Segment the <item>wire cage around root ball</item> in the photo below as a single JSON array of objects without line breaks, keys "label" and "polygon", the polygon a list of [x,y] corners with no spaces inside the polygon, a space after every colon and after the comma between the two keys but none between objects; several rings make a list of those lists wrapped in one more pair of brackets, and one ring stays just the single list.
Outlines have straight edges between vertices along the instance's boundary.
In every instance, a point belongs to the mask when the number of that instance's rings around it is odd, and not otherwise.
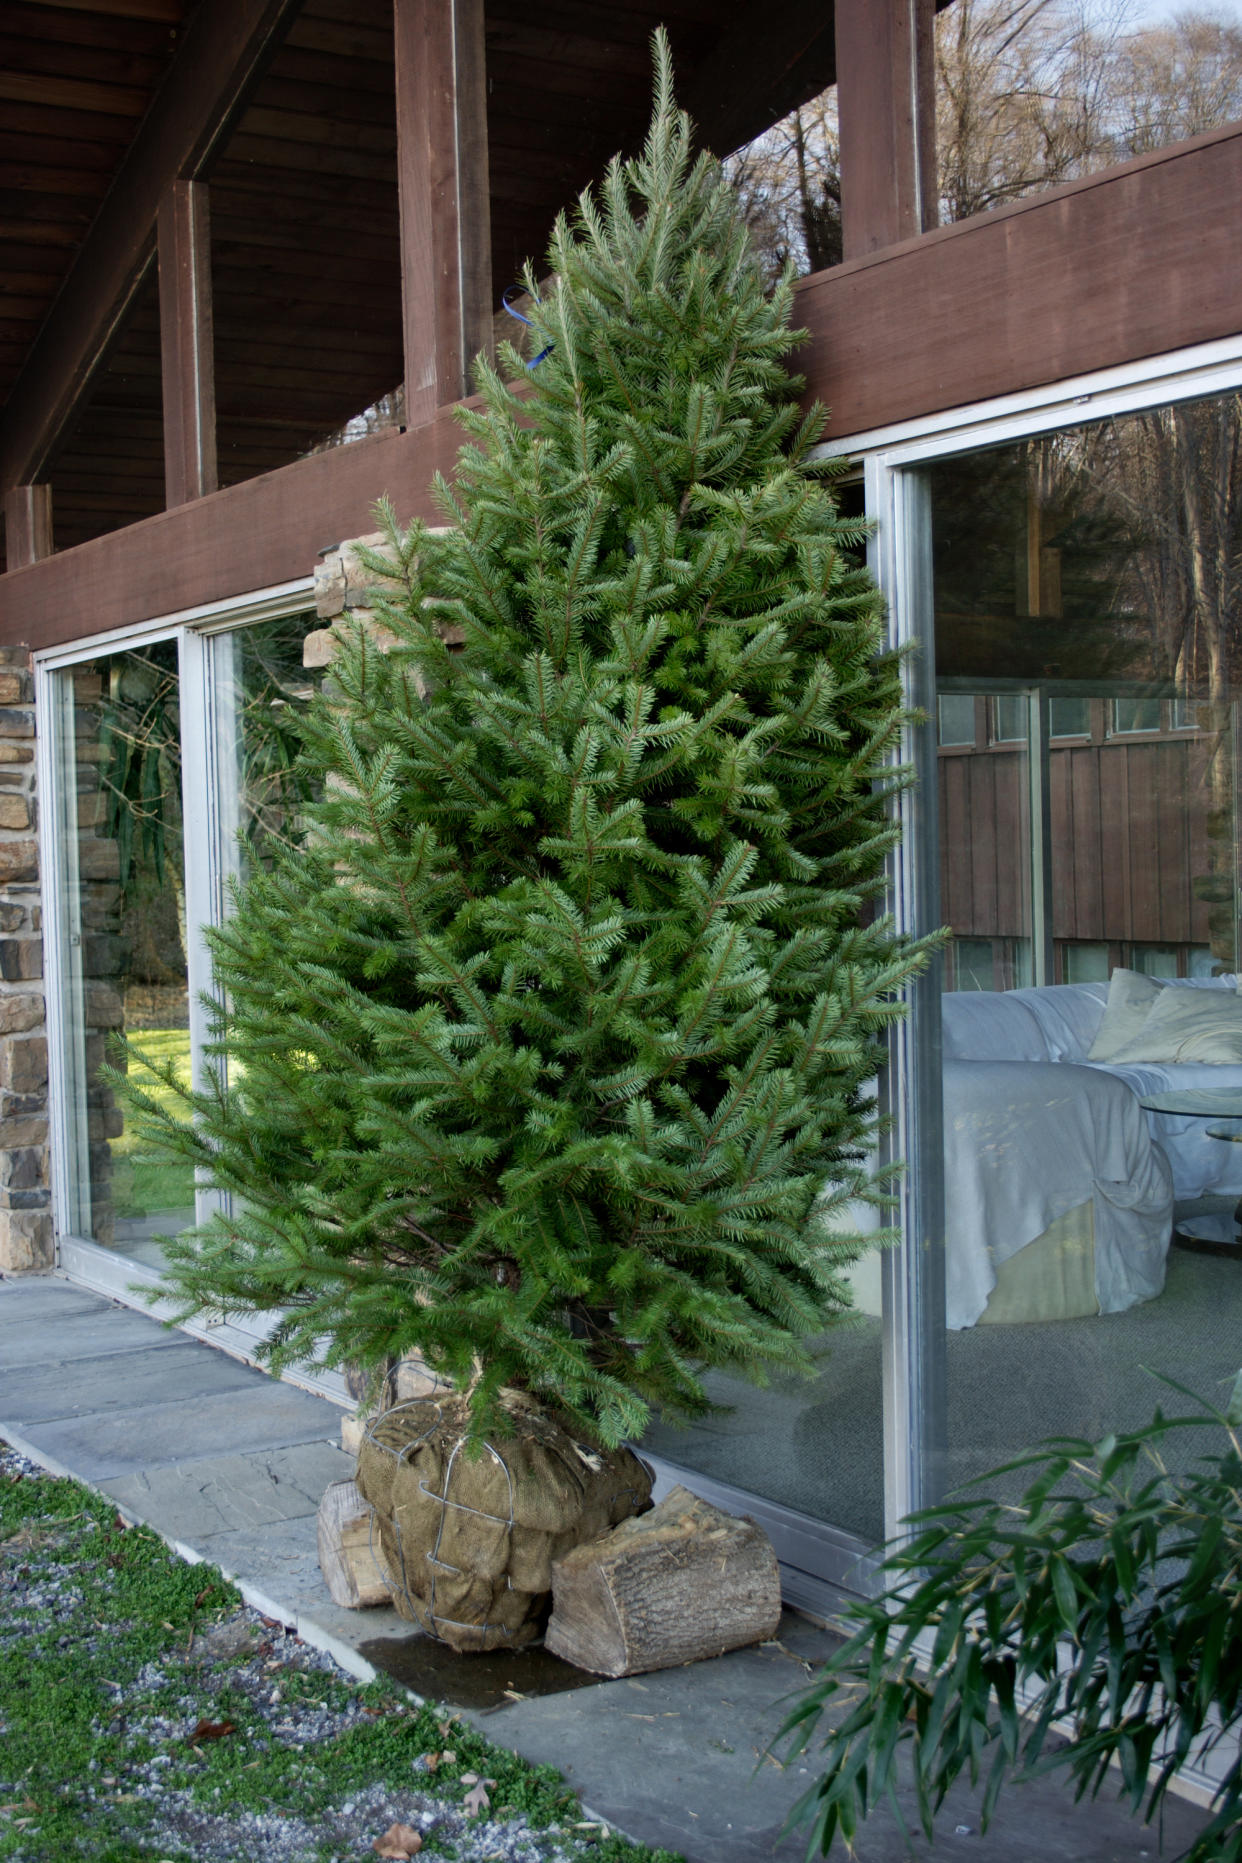
[{"label": "wire cage around root ball", "polygon": [[400,1402],[371,1420],[359,1450],[357,1487],[372,1509],[396,1609],[400,1614],[460,1652],[528,1645],[541,1634],[550,1604],[552,1562],[651,1505],[652,1472],[631,1449],[605,1450],[581,1443],[524,1395],[513,1391],[502,1398],[508,1432],[468,1448],[469,1410],[465,1397],[422,1397]]}]

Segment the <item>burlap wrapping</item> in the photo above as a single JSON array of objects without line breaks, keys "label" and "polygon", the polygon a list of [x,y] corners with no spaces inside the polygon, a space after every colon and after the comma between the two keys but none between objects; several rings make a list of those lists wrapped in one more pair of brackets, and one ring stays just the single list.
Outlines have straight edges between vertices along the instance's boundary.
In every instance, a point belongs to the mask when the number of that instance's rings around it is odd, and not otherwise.
[{"label": "burlap wrapping", "polygon": [[469,1412],[461,1397],[414,1398],[379,1414],[369,1426],[358,1455],[357,1486],[372,1507],[397,1611],[460,1652],[522,1646],[540,1636],[550,1605],[552,1562],[583,1541],[592,1540],[651,1505],[651,1472],[630,1450],[602,1451],[579,1443],[520,1393],[506,1393],[502,1399],[512,1429],[469,1456],[464,1447]]}]

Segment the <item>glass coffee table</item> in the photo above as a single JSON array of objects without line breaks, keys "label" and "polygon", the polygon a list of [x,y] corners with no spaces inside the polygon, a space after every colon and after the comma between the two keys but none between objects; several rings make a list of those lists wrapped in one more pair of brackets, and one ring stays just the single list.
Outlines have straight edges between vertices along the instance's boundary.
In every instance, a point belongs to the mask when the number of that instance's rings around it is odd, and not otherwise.
[{"label": "glass coffee table", "polygon": [[[1237,1089],[1188,1089],[1153,1092],[1139,1095],[1139,1104],[1144,1110],[1171,1115],[1232,1123],[1208,1124],[1207,1136],[1231,1143],[1242,1143],[1242,1092]],[[1234,1220],[1239,1236],[1235,1242],[1221,1242],[1190,1236],[1174,1227],[1173,1240],[1181,1247],[1199,1253],[1226,1256],[1242,1261],[1242,1197],[1234,1207]]]}]

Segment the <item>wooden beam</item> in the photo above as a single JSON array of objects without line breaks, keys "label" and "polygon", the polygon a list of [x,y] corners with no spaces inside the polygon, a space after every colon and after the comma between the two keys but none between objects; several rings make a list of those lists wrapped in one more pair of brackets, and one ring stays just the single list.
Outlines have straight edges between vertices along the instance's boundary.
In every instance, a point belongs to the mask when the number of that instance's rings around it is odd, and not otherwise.
[{"label": "wooden beam", "polygon": [[20,485],[6,493],[4,500],[6,563],[8,570],[24,567],[51,556],[53,552],[52,490],[50,483]]},{"label": "wooden beam", "polygon": [[248,92],[301,0],[213,0],[195,9],[168,72],[120,166],[9,397],[0,429],[0,491],[39,478],[70,424],[153,259],[159,204],[175,180],[197,176],[239,113]]},{"label": "wooden beam", "polygon": [[830,407],[830,433],[844,436],[1226,337],[1242,332],[1242,245],[1234,232],[1242,184],[1242,126],[1234,125],[1058,189],[935,231],[799,282],[793,321],[808,328],[812,342],[797,358],[812,391]]},{"label": "wooden beam", "polygon": [[325,451],[62,551],[46,561],[0,576],[0,643],[46,646],[284,583],[309,574],[323,547],[374,530],[373,504],[387,492],[404,519],[416,514],[431,522],[442,522],[428,490],[435,471],[452,476],[462,433],[449,408],[415,431],[393,433]]},{"label": "wooden beam", "polygon": [[907,239],[936,226],[938,215],[935,150],[934,49],[935,0],[836,0],[835,23],[844,256],[848,260]]},{"label": "wooden beam", "polygon": [[199,181],[175,180],[159,207],[157,241],[158,247],[166,505],[171,508],[217,490],[216,433],[208,185]]},{"label": "wooden beam", "polygon": [[483,0],[394,0],[395,57],[407,424],[413,427],[469,391],[472,357],[490,344],[492,300]]},{"label": "wooden beam", "polygon": [[[810,394],[830,404],[832,433],[840,436],[1238,334],[1242,324],[1242,244],[1235,237],[1236,202],[1242,197],[1242,127],[1236,126],[824,272],[799,283],[793,321],[812,333],[798,360]],[[447,407],[415,430],[326,451],[0,577],[0,645],[46,646],[265,588],[304,574],[322,546],[372,529],[371,505],[388,491],[399,513],[437,520],[427,490],[433,470],[452,472],[461,432]]]}]

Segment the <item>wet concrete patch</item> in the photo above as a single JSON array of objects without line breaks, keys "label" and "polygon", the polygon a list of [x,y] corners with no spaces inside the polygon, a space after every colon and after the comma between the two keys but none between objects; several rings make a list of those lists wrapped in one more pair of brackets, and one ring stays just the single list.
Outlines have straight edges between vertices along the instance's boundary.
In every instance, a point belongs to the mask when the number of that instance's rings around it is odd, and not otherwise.
[{"label": "wet concrete patch", "polygon": [[374,1639],[358,1644],[359,1653],[377,1669],[427,1699],[475,1711],[508,1708],[520,1700],[558,1694],[598,1684],[603,1679],[569,1664],[541,1648],[461,1654],[414,1630],[405,1636]]}]

